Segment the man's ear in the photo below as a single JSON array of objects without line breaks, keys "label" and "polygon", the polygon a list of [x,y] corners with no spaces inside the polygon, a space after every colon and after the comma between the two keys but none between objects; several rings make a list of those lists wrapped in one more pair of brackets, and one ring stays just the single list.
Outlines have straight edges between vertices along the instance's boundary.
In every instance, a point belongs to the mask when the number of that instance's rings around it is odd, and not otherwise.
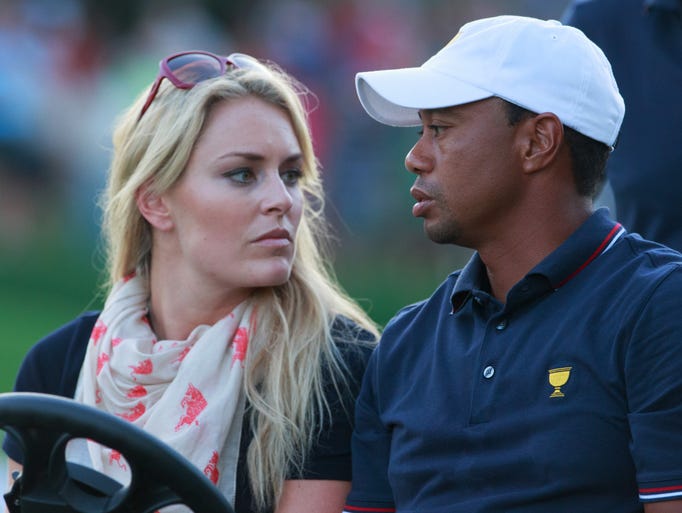
[{"label": "man's ear", "polygon": [[563,125],[557,116],[551,113],[542,113],[524,120],[524,131],[525,141],[523,159],[523,167],[525,172],[530,173],[546,168],[556,158],[563,141],[564,136]]},{"label": "man's ear", "polygon": [[173,221],[164,196],[152,191],[149,180],[137,189],[136,196],[136,202],[138,209],[142,215],[149,223],[153,227],[162,231],[170,231],[173,227]]}]

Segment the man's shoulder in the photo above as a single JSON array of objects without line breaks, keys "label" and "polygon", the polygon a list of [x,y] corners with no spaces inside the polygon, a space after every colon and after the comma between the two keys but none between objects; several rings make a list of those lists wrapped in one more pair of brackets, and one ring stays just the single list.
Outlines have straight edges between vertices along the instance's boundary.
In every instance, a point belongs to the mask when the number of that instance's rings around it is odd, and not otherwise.
[{"label": "man's shoulder", "polygon": [[571,3],[565,10],[561,17],[561,21],[565,24],[573,26],[581,30],[592,40],[609,56],[609,51],[613,52],[617,51],[619,45],[625,45],[629,42],[628,37],[632,41],[637,41],[633,36],[640,28],[640,24],[635,22],[644,10],[643,0],[580,0]]},{"label": "man's shoulder", "polygon": [[450,314],[452,310],[451,298],[455,284],[461,272],[459,270],[449,275],[434,291],[431,296],[401,308],[386,326],[381,338],[382,344],[386,339],[393,338],[398,334],[406,335],[419,333],[422,329],[432,331],[435,323],[440,319]]},{"label": "man's shoulder", "polygon": [[608,295],[627,298],[630,304],[645,304],[673,297],[679,297],[682,292],[682,254],[666,246],[644,239],[636,234],[628,234],[620,243],[606,253],[605,258],[601,257],[596,261],[602,260],[598,268],[600,280],[598,285],[593,283],[592,295],[596,297],[599,293],[597,289]]},{"label": "man's shoulder", "polygon": [[637,234],[628,234],[624,239],[630,250],[632,255],[632,264],[647,274],[651,272],[668,273],[674,271],[679,271],[682,266],[682,253],[662,244],[643,238]]},{"label": "man's shoulder", "polygon": [[[603,21],[611,17],[617,17],[622,15],[621,11],[626,5],[628,9],[638,5],[643,8],[643,0],[573,0],[567,7],[562,17],[562,22],[576,26],[576,21],[591,22]],[[595,16],[599,17],[595,20],[589,19]]]}]

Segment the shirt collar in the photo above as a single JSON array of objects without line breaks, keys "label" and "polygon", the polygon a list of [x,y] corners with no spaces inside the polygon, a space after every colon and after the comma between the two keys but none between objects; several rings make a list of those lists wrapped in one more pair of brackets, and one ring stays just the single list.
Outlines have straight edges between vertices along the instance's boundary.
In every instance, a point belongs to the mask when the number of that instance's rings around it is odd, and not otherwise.
[{"label": "shirt collar", "polygon": [[607,209],[603,208],[593,213],[568,239],[553,252],[536,266],[529,274],[539,274],[545,276],[550,282],[554,289],[560,288],[574,278],[589,265],[592,261],[611,247],[625,232],[623,227],[609,218]]},{"label": "shirt collar", "polygon": [[[564,285],[574,278],[596,258],[608,250],[625,232],[623,227],[609,218],[608,209],[602,208],[593,213],[566,241],[531,270],[524,279],[541,276],[556,290]],[[490,287],[485,267],[478,253],[474,254],[456,279],[451,298],[453,312],[458,312],[471,297],[475,291],[489,292]]]},{"label": "shirt collar", "polygon": [[472,256],[459,275],[456,280],[451,298],[453,313],[461,309],[471,296],[473,291],[489,291],[490,287],[485,267],[476,251]]}]

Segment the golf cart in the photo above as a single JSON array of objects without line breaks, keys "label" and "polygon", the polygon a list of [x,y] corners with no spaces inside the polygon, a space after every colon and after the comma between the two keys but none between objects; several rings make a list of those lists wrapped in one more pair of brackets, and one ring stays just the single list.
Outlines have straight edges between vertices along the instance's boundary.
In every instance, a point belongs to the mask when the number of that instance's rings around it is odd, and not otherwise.
[{"label": "golf cart", "polygon": [[[125,420],[67,398],[37,393],[0,393],[0,427],[17,439],[24,451],[23,472],[5,498],[9,513],[152,513],[165,506],[173,504],[184,504],[196,513],[234,513],[228,501],[205,475],[176,451],[158,439]],[[68,441],[79,438],[89,439],[121,452],[130,467],[132,476],[129,484],[124,485],[90,468],[65,460],[65,449]]]}]

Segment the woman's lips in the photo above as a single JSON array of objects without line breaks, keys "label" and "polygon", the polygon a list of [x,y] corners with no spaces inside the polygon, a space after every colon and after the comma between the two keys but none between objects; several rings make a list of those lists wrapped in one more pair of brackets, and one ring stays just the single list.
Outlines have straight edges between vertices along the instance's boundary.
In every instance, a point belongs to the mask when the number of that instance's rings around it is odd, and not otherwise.
[{"label": "woman's lips", "polygon": [[284,247],[289,246],[292,242],[290,233],[284,229],[275,229],[261,235],[254,240],[255,244],[271,247]]}]

